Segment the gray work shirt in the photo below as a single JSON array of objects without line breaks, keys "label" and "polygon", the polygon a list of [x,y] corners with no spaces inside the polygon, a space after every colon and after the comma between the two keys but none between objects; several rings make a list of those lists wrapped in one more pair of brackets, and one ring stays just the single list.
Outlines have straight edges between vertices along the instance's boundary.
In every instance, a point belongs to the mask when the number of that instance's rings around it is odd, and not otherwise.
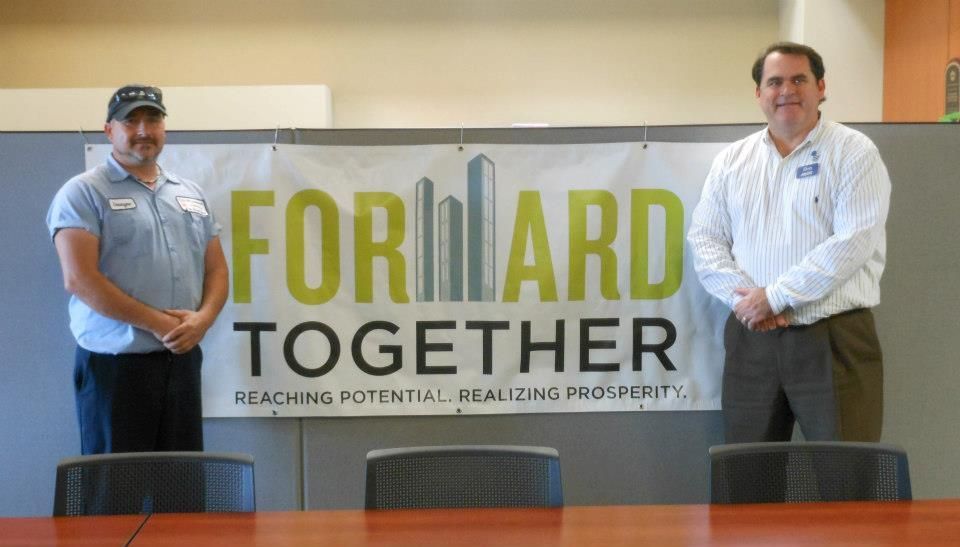
[{"label": "gray work shirt", "polygon": [[[221,231],[199,186],[195,183],[161,170],[153,191],[135,179],[111,155],[107,162],[68,180],[55,196],[47,215],[47,225],[52,238],[63,228],[82,228],[99,238],[99,269],[106,277],[127,294],[156,309],[199,309],[203,294],[205,252],[208,242]],[[101,315],[75,296],[71,296],[69,307],[71,329],[80,347],[99,353],[145,353],[164,349],[164,345],[149,332]]]}]

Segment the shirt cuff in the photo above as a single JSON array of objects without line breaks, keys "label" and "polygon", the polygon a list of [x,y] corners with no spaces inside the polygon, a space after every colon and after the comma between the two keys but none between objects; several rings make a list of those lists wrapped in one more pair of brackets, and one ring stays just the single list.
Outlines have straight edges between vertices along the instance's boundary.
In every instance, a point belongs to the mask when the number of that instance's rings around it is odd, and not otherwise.
[{"label": "shirt cuff", "polygon": [[789,302],[782,289],[777,286],[772,285],[765,288],[766,297],[771,308],[774,314],[780,314],[789,306]]}]

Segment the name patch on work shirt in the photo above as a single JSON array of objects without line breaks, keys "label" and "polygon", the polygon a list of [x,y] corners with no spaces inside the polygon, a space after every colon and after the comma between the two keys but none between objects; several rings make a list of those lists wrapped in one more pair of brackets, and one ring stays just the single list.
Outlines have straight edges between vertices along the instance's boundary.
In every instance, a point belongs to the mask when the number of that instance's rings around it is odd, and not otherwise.
[{"label": "name patch on work shirt", "polygon": [[136,208],[136,203],[134,199],[130,198],[109,198],[109,205],[112,210],[126,210]]},{"label": "name patch on work shirt", "polygon": [[184,211],[199,215],[205,217],[209,215],[203,201],[198,199],[181,196],[177,196],[177,201]]},{"label": "name patch on work shirt", "polygon": [[819,163],[814,163],[812,164],[804,165],[797,168],[796,178],[803,178],[817,175],[819,171]]}]

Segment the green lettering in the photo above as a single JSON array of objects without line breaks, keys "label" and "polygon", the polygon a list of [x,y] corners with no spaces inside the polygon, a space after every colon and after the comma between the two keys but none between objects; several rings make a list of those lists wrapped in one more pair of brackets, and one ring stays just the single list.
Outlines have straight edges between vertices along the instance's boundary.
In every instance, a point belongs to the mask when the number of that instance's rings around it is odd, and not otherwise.
[{"label": "green lettering", "polygon": [[[665,189],[634,189],[631,194],[631,299],[663,299],[672,295],[680,288],[683,272],[683,220],[684,216],[682,200],[675,194]],[[661,206],[665,212],[664,255],[664,279],[658,283],[650,283],[650,265],[649,261],[650,239],[649,221],[651,206]]]},{"label": "green lettering", "polygon": [[[304,190],[294,195],[288,204],[286,215],[286,237],[287,283],[289,292],[298,302],[314,305],[325,303],[335,296],[340,286],[339,223],[339,215],[337,204],[328,193],[318,190]],[[306,282],[306,266],[305,262],[306,246],[305,213],[309,207],[316,207],[320,212],[321,232],[320,247],[322,271],[322,283],[317,287],[309,287]]]},{"label": "green lettering", "polygon": [[[386,258],[390,299],[396,303],[408,303],[409,299],[406,290],[405,259],[399,248],[405,237],[404,220],[404,204],[397,195],[387,192],[361,192],[355,194],[354,238],[355,264],[355,297],[357,303],[369,303],[373,301],[373,267],[374,257]],[[385,240],[378,242],[373,241],[373,212],[374,208],[382,208],[386,213],[387,235]]]},{"label": "green lettering", "polygon": [[[519,298],[520,286],[523,281],[534,281],[539,285],[541,302],[558,301],[554,271],[539,191],[521,191],[518,196],[517,213],[515,222],[513,239],[509,255],[503,296],[504,302],[517,302]],[[534,259],[534,264],[524,265],[528,239],[531,241]]]},{"label": "green lettering", "polygon": [[251,237],[251,221],[250,208],[260,206],[274,206],[274,191],[232,191],[231,196],[231,218],[233,290],[233,302],[238,303],[250,303],[252,298],[251,291],[251,256],[255,254],[269,254],[269,239],[255,239]]},{"label": "green lettering", "polygon": [[[615,196],[607,190],[585,190],[581,191],[570,191],[568,197],[569,223],[569,276],[568,297],[570,301],[585,301],[586,273],[586,258],[588,254],[596,255],[599,259],[600,271],[600,290],[603,297],[608,300],[619,300],[618,281],[618,266],[616,254],[611,247],[617,236],[618,211]],[[590,206],[599,207],[600,233],[597,239],[587,239],[587,211]]]}]

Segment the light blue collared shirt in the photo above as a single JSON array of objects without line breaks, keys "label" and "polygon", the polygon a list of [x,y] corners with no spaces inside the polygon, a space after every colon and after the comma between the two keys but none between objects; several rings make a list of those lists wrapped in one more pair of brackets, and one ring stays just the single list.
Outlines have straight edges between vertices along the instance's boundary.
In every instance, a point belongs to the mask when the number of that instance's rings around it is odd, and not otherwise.
[{"label": "light blue collared shirt", "polygon": [[[99,238],[99,270],[125,293],[156,309],[198,309],[203,296],[204,260],[207,243],[221,231],[199,186],[193,182],[161,170],[153,190],[140,183],[110,156],[107,162],[69,180],[56,194],[47,214],[47,225],[52,238],[62,228],[81,228]],[[79,345],[92,352],[112,354],[125,353],[142,353],[163,350],[164,345],[149,332],[101,315],[75,296],[71,296],[69,307],[71,329]]]}]

